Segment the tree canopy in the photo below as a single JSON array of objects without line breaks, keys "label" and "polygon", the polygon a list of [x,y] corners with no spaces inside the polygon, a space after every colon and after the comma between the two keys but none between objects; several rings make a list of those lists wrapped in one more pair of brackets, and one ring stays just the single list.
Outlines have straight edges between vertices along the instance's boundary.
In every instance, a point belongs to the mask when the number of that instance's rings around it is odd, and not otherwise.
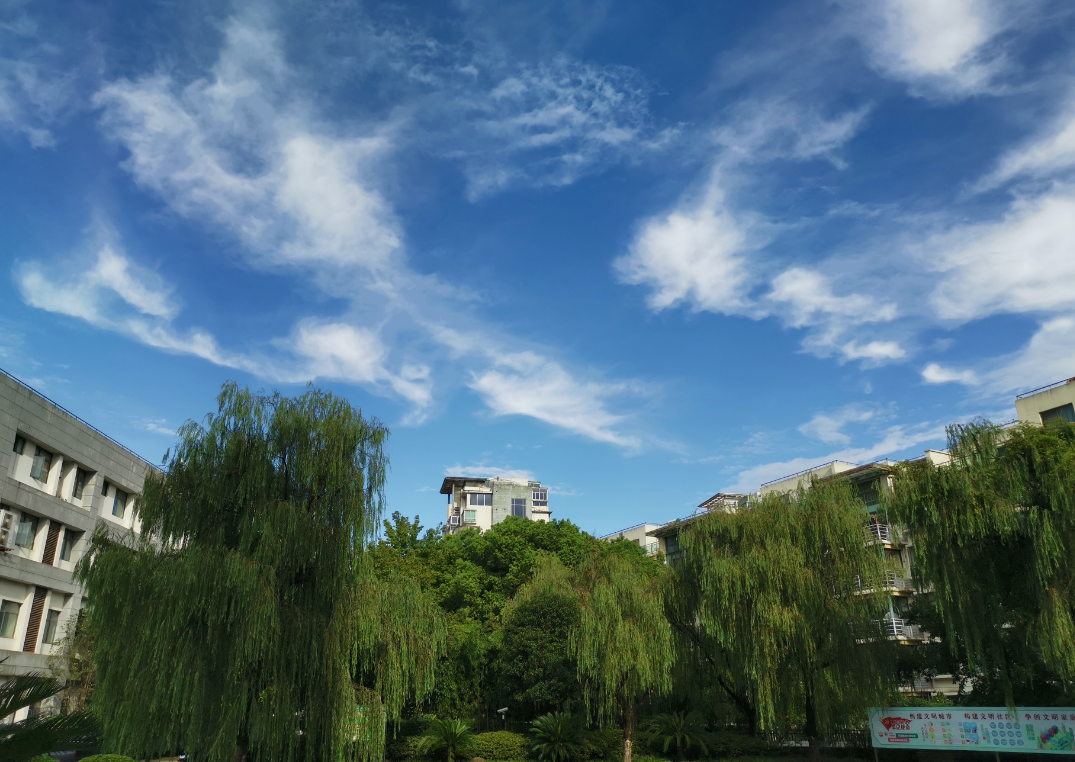
[{"label": "tree canopy", "polygon": [[887,609],[887,598],[879,593],[886,569],[882,549],[865,541],[865,507],[849,485],[838,481],[814,481],[792,493],[768,493],[735,512],[712,511],[686,528],[681,539],[685,553],[676,575],[677,584],[696,586],[685,598],[695,603],[694,619],[706,646],[718,650],[724,662],[718,667],[736,678],[735,691],[746,691],[761,728],[781,728],[792,718],[801,717],[816,758],[822,732],[836,723],[848,706],[867,706],[887,695],[892,679],[893,646],[882,636],[879,624]]},{"label": "tree canopy", "polygon": [[928,460],[901,463],[893,492],[885,502],[892,516],[907,527],[914,541],[916,577],[923,591],[930,591],[953,653],[964,659],[976,680],[975,693],[988,693],[990,683],[998,685],[1003,698],[1011,705],[1017,701],[1058,700],[1075,678],[1075,499],[1075,425],[1065,424],[1043,427],[1024,424],[1006,430],[983,420],[948,428],[950,463],[938,466]]},{"label": "tree canopy", "polygon": [[372,577],[366,560],[383,502],[386,429],[338,397],[312,389],[295,398],[257,395],[228,383],[218,398],[218,413],[184,425],[162,472],[149,474],[137,509],[143,532],[137,540],[99,528],[77,571],[93,606],[94,659],[97,669],[92,705],[102,718],[106,737],[118,749],[141,758],[183,751],[210,760],[372,759],[381,756],[383,714],[397,716],[407,696],[431,690],[433,662],[443,643],[443,630],[415,584],[397,579],[394,591]]}]

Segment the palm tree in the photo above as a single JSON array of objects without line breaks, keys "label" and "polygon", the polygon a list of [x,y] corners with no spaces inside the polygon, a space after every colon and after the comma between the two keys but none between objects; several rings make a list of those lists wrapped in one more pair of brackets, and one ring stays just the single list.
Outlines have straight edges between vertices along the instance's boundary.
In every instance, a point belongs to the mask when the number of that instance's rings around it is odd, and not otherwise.
[{"label": "palm tree", "polygon": [[693,711],[688,713],[676,712],[656,715],[648,722],[648,735],[663,741],[663,752],[667,753],[670,746],[675,743],[678,761],[684,760],[684,751],[696,743],[703,753],[708,753],[707,741],[710,737],[704,726],[704,719],[700,713]]},{"label": "palm tree", "polygon": [[474,736],[469,724],[460,720],[436,720],[431,723],[419,744],[419,748],[422,753],[427,753],[443,749],[446,753],[448,762],[454,762],[456,756],[465,753],[469,748]]},{"label": "palm tree", "polygon": [[542,716],[533,721],[531,728],[533,739],[533,750],[540,760],[551,762],[564,762],[581,756],[585,740],[585,732],[579,723],[567,712],[553,712]]},{"label": "palm tree", "polygon": [[[31,716],[22,721],[0,724],[0,762],[24,762],[34,757],[56,751],[70,751],[96,749],[99,745],[95,718],[86,711],[68,714]],[[0,687],[0,718],[7,718],[24,708],[31,707],[57,694],[64,686],[56,680],[38,672],[14,677]]]}]

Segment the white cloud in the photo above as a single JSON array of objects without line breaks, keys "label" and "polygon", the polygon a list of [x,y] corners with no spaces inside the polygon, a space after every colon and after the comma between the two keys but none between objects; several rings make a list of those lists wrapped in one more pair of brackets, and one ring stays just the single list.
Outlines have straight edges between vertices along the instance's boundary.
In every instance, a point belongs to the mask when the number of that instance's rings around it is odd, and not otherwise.
[{"label": "white cloud", "polygon": [[798,430],[806,436],[831,444],[847,444],[851,441],[850,436],[843,431],[844,427],[853,423],[863,423],[874,419],[877,414],[877,410],[855,404],[851,404],[831,413],[817,413],[807,422],[799,426]]},{"label": "white cloud", "polygon": [[1024,348],[1013,354],[999,359],[996,368],[987,374],[986,381],[989,387],[997,393],[1021,392],[1075,376],[1075,315],[1063,315],[1044,322]]},{"label": "white cloud", "polygon": [[640,447],[640,440],[617,431],[624,418],[607,410],[607,399],[628,390],[624,386],[580,381],[572,376],[558,363],[531,352],[516,352],[496,357],[492,368],[475,374],[470,383],[471,388],[478,392],[495,415],[526,415],[596,440],[630,448]]},{"label": "white cloud", "polygon": [[897,456],[904,453],[910,448],[946,440],[945,424],[924,423],[911,426],[900,425],[889,427],[879,441],[866,447],[846,448],[815,457],[801,458],[753,466],[738,473],[735,483],[721,490],[733,493],[757,492],[761,484],[835,460],[857,463],[871,462],[885,456]]},{"label": "white cloud", "polygon": [[628,254],[615,261],[614,267],[621,280],[629,284],[646,286],[651,290],[646,302],[657,311],[682,304],[690,305],[693,309],[739,315],[750,308],[749,291],[753,281],[747,257],[750,247],[749,224],[736,219],[724,203],[724,194],[714,183],[697,206],[676,210],[646,222],[632,244]]},{"label": "white cloud", "polygon": [[1075,289],[1070,288],[1075,277],[1075,192],[1069,187],[1058,186],[1038,198],[1018,199],[1001,221],[962,225],[931,239],[922,247],[921,258],[926,265],[943,274],[929,299],[938,316],[944,319],[966,321],[1001,312],[1026,313],[1067,310],[1075,305]]},{"label": "white cloud", "polygon": [[1004,13],[996,0],[883,0],[875,3],[845,3],[851,12],[850,24],[853,32],[865,42],[874,66],[888,77],[907,82],[917,94],[955,96],[972,94],[986,89],[1004,61],[989,49],[989,42],[1001,31]]},{"label": "white cloud", "polygon": [[456,464],[445,469],[445,476],[458,476],[476,478],[499,478],[537,480],[532,472],[527,470],[499,467],[482,464],[466,466]]},{"label": "white cloud", "polygon": [[906,350],[896,341],[876,340],[861,344],[855,341],[847,342],[840,347],[840,351],[846,360],[864,360],[877,363],[884,361],[903,359],[907,354]]},{"label": "white cloud", "polygon": [[958,370],[942,366],[937,363],[929,363],[921,372],[923,380],[929,384],[935,384],[958,383],[970,386],[978,383],[977,374],[972,370]]},{"label": "white cloud", "polygon": [[989,190],[1020,176],[1045,177],[1057,174],[1075,166],[1075,104],[1045,131],[1024,144],[1005,153],[999,161],[996,168],[975,186],[978,191]]},{"label": "white cloud", "polygon": [[143,419],[137,423],[140,427],[147,431],[162,434],[169,436],[176,436],[177,431],[167,426],[167,421],[163,419]]},{"label": "white cloud", "polygon": [[896,316],[896,305],[859,294],[840,296],[834,294],[829,279],[818,272],[794,266],[772,280],[772,290],[768,296],[770,300],[787,304],[790,309],[788,321],[794,328],[816,324],[820,320],[832,316],[846,319],[853,324],[892,321]]}]

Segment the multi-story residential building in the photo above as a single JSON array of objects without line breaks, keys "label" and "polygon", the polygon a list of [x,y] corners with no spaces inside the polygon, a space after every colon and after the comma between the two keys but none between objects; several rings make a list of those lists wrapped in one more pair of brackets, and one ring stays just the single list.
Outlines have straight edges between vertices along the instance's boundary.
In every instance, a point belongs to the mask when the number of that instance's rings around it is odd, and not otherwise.
[{"label": "multi-story residential building", "polygon": [[549,522],[551,515],[548,497],[548,489],[539,482],[525,479],[497,477],[483,478],[449,476],[444,478],[440,493],[448,496],[447,517],[445,531],[451,534],[469,526],[484,531],[501,522],[509,516],[523,517],[536,521]]},{"label": "multi-story residential building", "polygon": [[1075,377],[1021,394],[1015,398],[1015,406],[1019,421],[1045,425],[1062,421],[1075,423]]},{"label": "multi-story residential building", "polygon": [[604,536],[599,539],[611,542],[616,540],[623,539],[636,542],[646,551],[647,555],[656,555],[659,549],[659,542],[647,533],[660,528],[661,525],[649,523],[642,523]]},{"label": "multi-story residential building", "polygon": [[0,681],[6,676],[47,670],[48,658],[85,602],[81,588],[73,578],[73,569],[81,557],[96,526],[101,522],[119,531],[139,531],[133,512],[147,471],[154,466],[13,377],[0,370],[0,443],[6,443],[0,456]]}]

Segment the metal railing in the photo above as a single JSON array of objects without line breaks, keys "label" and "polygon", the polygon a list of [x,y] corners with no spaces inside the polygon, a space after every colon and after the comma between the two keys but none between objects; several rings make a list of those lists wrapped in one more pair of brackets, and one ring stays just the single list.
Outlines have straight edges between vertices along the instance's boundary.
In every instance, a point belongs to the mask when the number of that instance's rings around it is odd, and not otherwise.
[{"label": "metal railing", "polygon": [[900,618],[888,618],[877,621],[883,633],[887,637],[899,639],[925,639],[926,635],[919,625],[911,623],[904,619]]},{"label": "metal railing", "polygon": [[886,543],[891,543],[893,534],[891,525],[883,523],[874,523],[872,522],[867,525],[867,531],[873,538]]},{"label": "metal railing", "polygon": [[652,542],[645,545],[645,551],[647,556],[652,556],[657,554],[659,550],[659,542]]}]

